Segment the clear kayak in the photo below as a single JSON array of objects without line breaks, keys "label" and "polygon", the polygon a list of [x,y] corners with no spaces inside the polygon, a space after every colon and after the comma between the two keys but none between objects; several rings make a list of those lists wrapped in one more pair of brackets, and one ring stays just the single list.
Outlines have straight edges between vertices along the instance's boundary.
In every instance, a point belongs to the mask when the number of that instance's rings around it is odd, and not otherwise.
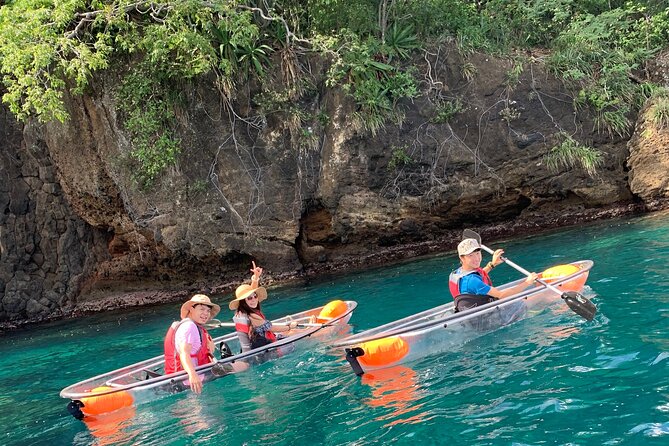
[{"label": "clear kayak", "polygon": [[[593,264],[589,259],[549,268],[539,277],[550,286],[537,285],[512,296],[456,313],[454,301],[369,330],[354,334],[339,340],[332,346],[344,350],[347,360],[356,374],[361,375],[368,371],[390,367],[421,358],[428,355],[452,350],[463,343],[483,334],[525,318],[555,304],[562,302],[564,294],[572,294],[583,289]],[[496,287],[502,289],[518,285],[525,278]]]},{"label": "clear kayak", "polygon": [[[187,372],[183,371],[164,375],[164,356],[160,355],[141,362],[90,378],[67,387],[59,393],[62,398],[71,399],[67,409],[75,418],[86,419],[159,398],[159,397],[180,392],[189,388]],[[348,322],[357,305],[356,301],[347,301],[335,300],[327,305],[273,320],[273,324],[282,324],[297,320],[299,324],[295,334],[279,339],[273,343],[244,352],[221,358],[211,363],[196,367],[197,371],[204,383],[211,381],[221,376],[220,370],[226,370],[230,373],[245,370],[249,365],[280,357],[291,352],[297,342],[309,338],[321,338],[325,339],[345,334],[348,330]],[[241,352],[241,348],[236,332],[214,338],[215,345],[227,345],[231,351]],[[308,322],[316,319],[316,323]]]}]

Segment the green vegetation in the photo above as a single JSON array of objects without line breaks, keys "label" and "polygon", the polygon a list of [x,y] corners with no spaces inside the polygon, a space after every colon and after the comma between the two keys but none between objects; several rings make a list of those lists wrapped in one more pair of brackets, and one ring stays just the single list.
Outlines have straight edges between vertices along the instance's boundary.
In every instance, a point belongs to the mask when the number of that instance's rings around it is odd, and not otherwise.
[{"label": "green vegetation", "polygon": [[463,102],[458,98],[455,99],[448,101],[443,102],[438,105],[436,111],[436,115],[432,118],[432,122],[437,124],[449,122],[451,119],[464,110]]},{"label": "green vegetation", "polygon": [[409,165],[413,163],[413,159],[406,153],[406,147],[394,147],[392,150],[392,155],[387,167],[391,171],[395,171],[404,166]]},{"label": "green vegetation", "polygon": [[652,95],[653,102],[649,109],[650,117],[653,124],[659,128],[669,129],[669,89],[663,87],[657,89]]},{"label": "green vegetation", "polygon": [[597,167],[602,163],[602,154],[599,150],[586,146],[580,144],[569,135],[563,133],[560,135],[562,142],[551,149],[544,159],[548,168],[556,172],[560,171],[563,168],[573,168],[577,166],[581,167],[591,176],[595,176],[597,171]]},{"label": "green vegetation", "polygon": [[[552,45],[554,50],[549,61],[550,67],[579,91],[574,100],[577,107],[587,107],[595,112],[595,124],[598,130],[625,137],[629,135],[632,125],[629,117],[647,98],[648,86],[635,75],[642,67],[644,62],[669,42],[669,8],[662,9],[657,2],[628,2],[617,9],[603,10],[599,15],[585,14],[575,16],[571,22],[557,37]],[[655,4],[655,9],[650,8]]]},{"label": "green vegetation", "polygon": [[[135,175],[138,182],[147,187],[180,155],[176,116],[184,86],[202,76],[213,76],[222,95],[229,104],[236,90],[253,78],[264,96],[253,102],[269,104],[267,98],[286,98],[275,103],[281,110],[315,88],[300,72],[297,56],[318,51],[328,61],[327,86],[342,88],[358,106],[353,116],[358,126],[374,135],[388,122],[402,123],[402,101],[418,96],[419,51],[450,39],[465,59],[475,51],[510,55],[510,50],[534,47],[547,48],[549,67],[574,89],[574,106],[592,111],[597,130],[622,137],[629,135],[632,117],[652,91],[642,72],[646,61],[669,43],[669,8],[663,0],[275,0],[264,2],[241,0],[153,2],[122,0],[12,0],[0,6],[0,70],[4,87],[3,100],[20,120],[35,117],[43,121],[69,119],[62,100],[66,91],[76,94],[86,91],[94,75],[105,70],[120,75],[117,94],[122,122],[132,139],[131,161],[136,164]],[[517,59],[508,74],[507,89],[514,88],[524,65]],[[477,75],[476,67],[466,59],[460,71],[469,82]],[[666,107],[661,100],[655,108],[658,121],[666,126]],[[295,129],[319,124],[296,117]],[[446,107],[435,118],[444,122],[453,116]],[[503,118],[510,120],[517,114],[509,106]]]}]

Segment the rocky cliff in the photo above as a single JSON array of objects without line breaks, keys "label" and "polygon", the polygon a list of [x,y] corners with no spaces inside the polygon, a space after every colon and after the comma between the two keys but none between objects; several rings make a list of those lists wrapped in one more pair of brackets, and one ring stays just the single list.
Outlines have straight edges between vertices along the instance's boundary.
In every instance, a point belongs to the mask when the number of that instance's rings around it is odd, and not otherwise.
[{"label": "rocky cliff", "polygon": [[[177,163],[148,190],[134,183],[128,156],[131,145],[118,114],[113,75],[96,79],[88,95],[65,97],[71,118],[66,124],[19,124],[2,108],[0,128],[4,138],[0,163],[0,251],[0,320],[8,324],[49,318],[82,310],[164,300],[196,290],[222,291],[243,278],[253,258],[276,280],[300,274],[452,248],[463,226],[497,225],[496,231],[517,231],[614,215],[649,205],[662,208],[669,193],[666,178],[654,166],[667,164],[668,130],[641,115],[631,139],[597,133],[587,111],[575,112],[571,96],[562,83],[545,72],[539,58],[525,65],[516,83],[508,84],[509,61],[476,54],[468,61],[476,67],[475,75],[463,76],[458,54],[441,54],[440,60],[425,60],[421,68],[421,97],[400,105],[405,115],[401,125],[389,124],[375,136],[363,131],[353,118],[356,105],[340,91],[324,87],[324,66],[314,60],[307,75],[316,87],[302,94],[293,104],[311,118],[297,120],[286,110],[262,114],[255,105],[258,88],[250,83],[231,101],[224,100],[214,83],[204,80],[188,88],[185,102],[177,112],[182,151]],[[547,168],[543,159],[562,131],[604,152],[603,164],[595,177],[578,168],[555,173]],[[442,120],[439,107],[447,102],[459,104],[459,113]],[[658,80],[666,76],[665,55],[657,59]]]}]

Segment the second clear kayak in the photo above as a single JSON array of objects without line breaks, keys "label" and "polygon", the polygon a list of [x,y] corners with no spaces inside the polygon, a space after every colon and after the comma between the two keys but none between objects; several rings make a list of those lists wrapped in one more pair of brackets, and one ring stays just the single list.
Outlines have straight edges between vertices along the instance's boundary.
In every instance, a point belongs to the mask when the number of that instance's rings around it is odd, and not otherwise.
[{"label": "second clear kayak", "polygon": [[[513,323],[556,303],[562,302],[561,295],[542,285],[537,285],[512,296],[456,313],[454,301],[369,330],[348,336],[334,343],[334,347],[342,350],[353,370],[359,376],[368,371],[390,367],[429,355],[450,350],[468,340],[500,327]],[[542,273],[542,279],[562,292],[578,292],[583,289],[593,264],[589,259],[550,268]],[[521,279],[496,287],[502,290],[517,285],[525,279]]]}]

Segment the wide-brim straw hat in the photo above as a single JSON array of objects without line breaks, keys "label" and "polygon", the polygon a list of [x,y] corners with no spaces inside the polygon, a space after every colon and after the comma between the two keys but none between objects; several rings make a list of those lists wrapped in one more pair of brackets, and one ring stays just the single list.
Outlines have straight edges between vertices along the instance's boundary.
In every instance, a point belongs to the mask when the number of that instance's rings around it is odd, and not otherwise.
[{"label": "wide-brim straw hat", "polygon": [[237,310],[240,301],[245,299],[251,295],[255,292],[258,297],[258,301],[260,302],[264,301],[267,297],[267,292],[265,288],[261,287],[255,288],[250,285],[246,284],[242,284],[236,289],[235,294],[236,297],[229,304],[230,310]]},{"label": "wide-brim straw hat", "polygon": [[218,305],[212,302],[208,296],[203,294],[197,294],[192,296],[190,300],[184,303],[181,307],[181,312],[180,314],[182,319],[186,318],[191,309],[196,305],[200,304],[208,306],[211,308],[210,319],[215,317],[220,311],[221,307]]}]

